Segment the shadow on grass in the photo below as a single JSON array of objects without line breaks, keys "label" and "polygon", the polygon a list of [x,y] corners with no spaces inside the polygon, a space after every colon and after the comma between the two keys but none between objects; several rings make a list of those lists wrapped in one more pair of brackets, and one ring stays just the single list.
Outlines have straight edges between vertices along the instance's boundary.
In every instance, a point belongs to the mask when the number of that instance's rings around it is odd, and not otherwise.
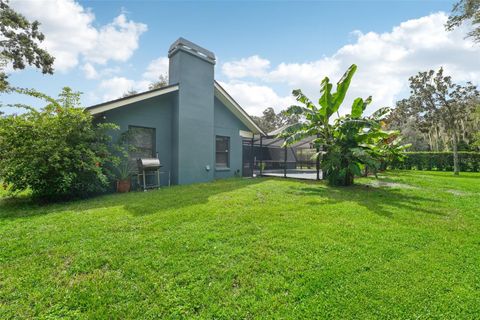
[{"label": "shadow on grass", "polygon": [[311,201],[309,205],[316,205],[320,206],[330,204],[337,204],[343,202],[353,202],[365,208],[374,213],[387,217],[392,217],[394,213],[395,208],[428,214],[440,216],[446,216],[447,214],[435,206],[440,202],[437,198],[431,198],[421,195],[421,189],[407,189],[408,193],[402,192],[402,188],[378,187],[374,187],[364,184],[358,184],[347,187],[334,187],[316,186],[309,182],[310,186],[300,188],[296,188],[290,192],[296,195],[312,195],[322,197],[322,202],[317,202]]},{"label": "shadow on grass", "polygon": [[407,189],[384,187],[374,187],[360,183],[350,187],[328,187],[322,182],[276,178],[239,179],[234,178],[210,183],[193,184],[186,186],[175,186],[147,192],[133,192],[125,194],[111,194],[88,199],[68,202],[42,205],[31,201],[28,197],[9,199],[0,199],[0,220],[23,218],[68,211],[77,213],[100,208],[115,208],[120,207],[135,216],[147,215],[168,210],[174,211],[183,208],[208,202],[209,198],[215,195],[245,188],[268,180],[287,181],[295,181],[300,183],[292,187],[288,193],[295,195],[306,195],[322,197],[322,202],[311,201],[312,197],[304,200],[306,204],[313,206],[320,206],[328,204],[336,204],[344,202],[354,202],[379,215],[390,217],[394,214],[395,208],[428,214],[442,216],[446,215],[437,204],[441,201],[437,198],[429,198],[423,194],[421,189]]},{"label": "shadow on grass", "polygon": [[165,210],[175,210],[190,206],[208,202],[209,197],[219,194],[229,192],[262,182],[265,179],[243,179],[233,178],[211,183],[202,183],[185,186],[174,186],[157,190],[152,190],[145,192],[133,192],[122,194],[111,194],[80,200],[47,204],[43,204],[35,202],[29,197],[8,198],[0,199],[0,221],[3,219],[10,219],[23,218],[68,211],[79,212],[87,211],[92,209],[121,207],[133,215],[138,216],[147,215]]}]

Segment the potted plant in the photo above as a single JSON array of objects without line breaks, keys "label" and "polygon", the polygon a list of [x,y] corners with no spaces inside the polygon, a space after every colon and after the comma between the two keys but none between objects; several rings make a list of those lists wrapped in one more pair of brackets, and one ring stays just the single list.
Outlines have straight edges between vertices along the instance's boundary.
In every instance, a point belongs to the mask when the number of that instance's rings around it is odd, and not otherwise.
[{"label": "potted plant", "polygon": [[122,193],[128,192],[130,191],[131,183],[130,179],[131,171],[131,167],[129,162],[128,159],[124,159],[117,168],[117,184],[116,186],[117,192]]}]

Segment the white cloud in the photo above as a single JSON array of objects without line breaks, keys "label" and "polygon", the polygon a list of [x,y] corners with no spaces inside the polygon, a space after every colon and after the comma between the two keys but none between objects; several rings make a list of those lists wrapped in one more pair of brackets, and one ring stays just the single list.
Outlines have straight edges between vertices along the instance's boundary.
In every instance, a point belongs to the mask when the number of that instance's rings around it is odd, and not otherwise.
[{"label": "white cloud", "polygon": [[[473,44],[469,39],[464,39],[465,31],[460,28],[452,32],[446,32],[443,28],[448,16],[441,12],[404,22],[393,28],[391,32],[382,33],[354,31],[357,38],[355,42],[344,46],[331,56],[305,63],[282,63],[272,68],[260,68],[261,72],[233,72],[231,66],[242,65],[244,70],[250,70],[249,66],[244,66],[246,61],[253,61],[252,57],[229,63],[227,68],[223,68],[224,74],[231,80],[224,86],[240,87],[241,83],[232,80],[243,77],[249,80],[248,86],[258,86],[264,88],[253,95],[243,91],[233,89],[232,96],[236,99],[253,114],[260,114],[263,108],[275,105],[280,97],[291,93],[283,91],[280,95],[267,90],[264,86],[271,86],[277,83],[289,86],[290,89],[301,88],[314,102],[318,96],[320,83],[324,76],[329,76],[332,82],[337,81],[352,63],[358,64],[358,70],[352,82],[350,90],[341,113],[347,112],[354,97],[373,95],[373,103],[368,111],[372,111],[381,106],[393,106],[396,100],[408,92],[408,78],[420,71],[431,69],[437,69],[442,65],[456,82],[469,81],[480,83],[480,46]],[[270,103],[266,97],[272,96],[272,92],[275,96]],[[253,70],[257,70],[257,64],[253,63]],[[252,84],[254,77],[258,83]]]},{"label": "white cloud", "polygon": [[264,85],[258,85],[250,83],[232,81],[227,83],[223,82],[220,82],[221,86],[225,88],[228,93],[234,97],[247,112],[249,115],[260,115],[265,108],[272,107],[276,110],[281,110],[293,104],[296,101],[290,96],[280,97],[271,87]]},{"label": "white cloud", "polygon": [[129,59],[133,53],[138,47],[139,36],[147,30],[147,26],[145,24],[128,21],[124,14],[120,14],[109,24],[100,28],[96,40],[95,46],[93,47],[85,53],[85,58],[89,61],[101,64],[105,64],[108,60],[121,61],[125,61]]},{"label": "white cloud", "polygon": [[160,75],[168,75],[169,64],[169,60],[168,57],[160,57],[156,59],[151,61],[149,65],[147,66],[146,70],[143,74],[143,78],[147,80],[153,81],[158,79]]},{"label": "white cloud", "polygon": [[128,79],[124,77],[113,77],[113,78],[100,81],[99,87],[103,93],[102,97],[104,101],[107,101],[119,98],[125,93],[131,90],[136,90],[136,85],[135,81]]},{"label": "white cloud", "polygon": [[236,61],[227,62],[222,65],[222,71],[227,77],[232,78],[257,77],[263,76],[266,72],[270,65],[271,62],[256,55]]},{"label": "white cloud", "polygon": [[281,63],[274,69],[264,76],[264,79],[269,82],[282,82],[292,86],[298,86],[299,84],[311,86],[319,86],[321,80],[328,74],[335,74],[341,69],[340,61],[330,58],[322,58],[324,59],[306,63]]},{"label": "white cloud", "polygon": [[89,79],[94,79],[98,78],[99,75],[94,66],[90,63],[85,63],[87,64],[83,65],[82,69],[84,72],[86,78]]},{"label": "white cloud", "polygon": [[81,68],[81,69],[84,73],[86,79],[93,80],[108,77],[118,74],[122,70],[118,66],[114,67],[108,67],[99,69],[95,67],[92,63],[86,62]]},{"label": "white cloud", "polygon": [[118,16],[110,23],[98,28],[94,26],[95,16],[90,9],[86,9],[74,0],[25,1],[15,0],[10,5],[31,20],[37,20],[41,22],[40,30],[45,34],[45,40],[42,45],[55,57],[55,70],[60,71],[66,71],[78,65],[81,59],[90,62],[103,64],[110,60],[117,61],[126,61],[138,47],[139,36],[148,29],[145,24],[129,21],[123,13]]},{"label": "white cloud", "polygon": [[[134,90],[140,92],[148,90],[148,86],[154,81],[158,79],[160,75],[168,75],[168,69],[169,61],[167,57],[159,57],[159,58],[152,60],[146,68],[144,73],[142,75],[141,79],[137,80],[131,79],[125,77],[115,76],[101,81],[99,87],[99,92],[92,96],[98,98],[91,101],[97,102],[99,96],[103,101],[107,101],[119,98],[125,93],[130,90]],[[115,72],[108,68],[96,73],[97,77],[99,75],[106,76]],[[87,71],[89,63],[88,63],[83,67],[86,74],[87,75],[90,70]]]},{"label": "white cloud", "polygon": [[[408,93],[408,78],[420,71],[444,67],[447,73],[452,75],[456,82],[467,81],[480,82],[480,46],[474,44],[469,40],[464,39],[465,31],[461,29],[451,32],[444,31],[444,26],[447,16],[443,13],[437,13],[404,22],[393,28],[390,32],[382,33],[353,31],[357,39],[352,43],[344,46],[332,55],[304,63],[286,62],[272,66],[269,61],[256,55],[235,61],[226,62],[220,67],[227,80],[220,83],[246,110],[249,114],[260,115],[265,108],[272,107],[279,111],[296,102],[291,95],[291,89],[300,88],[314,101],[318,100],[320,81],[328,75],[333,83],[337,81],[352,63],[359,65],[341,113],[347,112],[354,98],[372,95],[374,102],[368,111],[372,111],[381,106],[393,106],[396,100]],[[135,80],[117,76],[101,82],[99,94],[105,100],[117,98],[130,89],[139,91],[146,90],[150,82],[157,79],[160,74],[168,73],[168,57],[160,57],[151,61],[139,79]]]}]

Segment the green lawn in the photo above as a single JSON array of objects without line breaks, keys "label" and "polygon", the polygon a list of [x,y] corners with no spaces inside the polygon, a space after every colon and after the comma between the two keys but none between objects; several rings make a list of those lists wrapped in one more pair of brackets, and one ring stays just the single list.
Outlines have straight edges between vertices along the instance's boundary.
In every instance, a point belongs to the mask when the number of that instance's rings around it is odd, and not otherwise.
[{"label": "green lawn", "polygon": [[480,317],[480,174],[464,173],[455,178],[449,172],[412,172],[385,173],[380,180],[359,178],[357,186],[345,188],[330,188],[321,183],[278,179],[234,179],[188,186],[180,186],[145,193],[115,194],[77,202],[40,206],[24,200],[0,199],[0,319],[19,318],[223,318],[337,318],[472,319]]}]

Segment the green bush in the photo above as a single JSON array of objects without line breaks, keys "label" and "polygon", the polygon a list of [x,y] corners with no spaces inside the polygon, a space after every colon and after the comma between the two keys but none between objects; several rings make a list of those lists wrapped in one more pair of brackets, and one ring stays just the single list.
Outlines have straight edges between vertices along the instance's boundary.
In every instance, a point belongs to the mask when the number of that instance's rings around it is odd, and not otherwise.
[{"label": "green bush", "polygon": [[[404,161],[393,161],[389,163],[388,167],[392,169],[423,170],[453,171],[453,152],[406,152]],[[480,153],[474,152],[460,151],[459,153],[460,171],[478,172],[480,169]]]},{"label": "green bush", "polygon": [[57,101],[35,92],[22,92],[45,99],[49,102],[47,106],[38,111],[32,108],[26,107],[26,112],[18,115],[5,115],[0,118],[0,180],[9,185],[13,192],[17,192],[30,189],[33,196],[48,199],[62,199],[76,197],[83,197],[106,191],[109,185],[111,174],[109,168],[119,160],[113,155],[109,136],[106,131],[115,127],[111,124],[103,124],[95,125],[91,115],[79,106],[79,93],[72,92],[70,88],[64,88]]}]

